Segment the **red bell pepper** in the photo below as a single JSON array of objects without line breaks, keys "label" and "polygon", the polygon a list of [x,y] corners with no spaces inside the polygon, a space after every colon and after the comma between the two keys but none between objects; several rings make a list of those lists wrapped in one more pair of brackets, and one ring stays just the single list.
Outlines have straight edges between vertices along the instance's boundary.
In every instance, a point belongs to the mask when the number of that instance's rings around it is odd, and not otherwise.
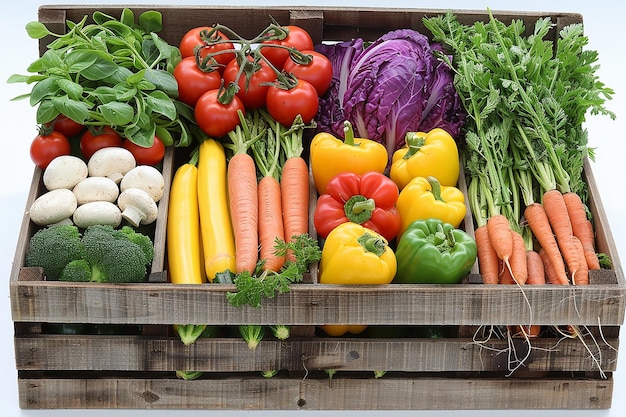
[{"label": "red bell pepper", "polygon": [[390,241],[396,237],[401,227],[401,220],[400,215],[395,205],[399,195],[399,190],[397,186],[390,178],[379,172],[371,171],[361,175],[351,172],[344,172],[336,175],[327,184],[326,193],[319,196],[314,214],[314,225],[319,236],[325,238],[334,228],[343,223],[348,222],[357,223],[378,233]]}]

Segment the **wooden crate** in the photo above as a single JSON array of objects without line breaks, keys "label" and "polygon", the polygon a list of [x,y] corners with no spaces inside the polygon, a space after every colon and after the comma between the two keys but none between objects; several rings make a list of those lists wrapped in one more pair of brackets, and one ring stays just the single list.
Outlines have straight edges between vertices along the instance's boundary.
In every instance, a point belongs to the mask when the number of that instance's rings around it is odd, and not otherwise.
[{"label": "wooden crate", "polygon": [[[528,286],[525,291],[528,303],[515,286],[482,286],[476,268],[461,285],[328,286],[317,283],[314,267],[303,284],[293,285],[290,292],[265,301],[261,308],[232,307],[224,295],[235,287],[228,285],[173,285],[167,282],[165,239],[168,193],[161,199],[155,234],[156,255],[147,284],[74,284],[44,281],[40,269],[23,267],[27,243],[35,228],[25,214],[10,278],[10,290],[20,407],[30,409],[77,408],[242,409],[603,409],[611,407],[620,326],[624,322],[626,285],[616,249],[588,162],[584,173],[590,189],[590,207],[595,220],[598,250],[609,255],[614,262],[612,270],[592,273],[590,286]],[[266,26],[270,15],[281,24],[297,24],[312,32],[315,42],[363,37],[371,40],[395,28],[412,28],[427,34],[420,18],[442,13],[446,10],[346,8],[158,6],[165,27],[160,36],[176,45],[187,28],[220,22],[239,31],[242,36],[252,36]],[[284,342],[268,337],[253,351],[241,339],[227,332],[217,338],[200,340],[187,347],[171,332],[171,325],[179,323],[216,325],[227,330],[239,324],[292,324],[294,335]],[[397,338],[325,337],[314,333],[316,325],[349,323],[376,326],[451,326],[457,330],[453,338],[402,337]],[[544,337],[533,342],[531,352],[523,341],[492,338],[481,343],[484,329],[531,321],[547,326],[577,325],[587,330],[591,354],[579,340]],[[78,21],[97,9],[117,17],[122,6],[41,6],[39,19],[54,31],[63,31],[66,20]],[[499,19],[522,18],[530,29],[538,17],[549,16],[556,25],[553,34],[567,24],[582,21],[582,16],[570,13],[494,12]],[[55,334],[47,329],[63,323],[123,326],[112,334]],[[167,190],[176,165],[175,153],[169,150],[163,166]],[[35,169],[27,206],[42,192],[41,170]],[[483,11],[454,11],[464,23],[487,19]],[[204,371],[202,378],[191,381],[176,378],[176,370]],[[523,359],[523,366],[511,373],[511,353]],[[262,378],[261,371],[279,370],[272,379]],[[373,377],[376,370],[388,371],[381,379]],[[332,380],[324,370],[338,370]],[[150,8],[132,7],[136,14]],[[471,225],[470,213],[464,223]]]}]

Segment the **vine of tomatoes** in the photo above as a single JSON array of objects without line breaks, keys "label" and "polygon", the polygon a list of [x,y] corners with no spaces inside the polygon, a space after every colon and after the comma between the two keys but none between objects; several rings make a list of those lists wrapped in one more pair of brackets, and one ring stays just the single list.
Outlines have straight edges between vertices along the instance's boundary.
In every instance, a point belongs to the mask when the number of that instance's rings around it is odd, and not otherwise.
[{"label": "vine of tomatoes", "polygon": [[[194,114],[199,127],[208,135],[213,137],[225,135],[236,127],[240,121],[238,113],[263,108],[277,121],[290,128],[298,114],[306,125],[313,120],[318,111],[320,95],[324,94],[330,85],[332,77],[332,67],[329,59],[322,54],[315,52],[312,38],[305,29],[293,25],[281,26],[273,23],[253,39],[244,39],[224,25],[204,26],[191,29],[182,38],[180,44],[181,55],[185,58],[176,66],[174,73],[179,84],[179,99],[194,108]],[[214,85],[219,73],[219,87]],[[211,76],[211,82],[206,81]]]}]

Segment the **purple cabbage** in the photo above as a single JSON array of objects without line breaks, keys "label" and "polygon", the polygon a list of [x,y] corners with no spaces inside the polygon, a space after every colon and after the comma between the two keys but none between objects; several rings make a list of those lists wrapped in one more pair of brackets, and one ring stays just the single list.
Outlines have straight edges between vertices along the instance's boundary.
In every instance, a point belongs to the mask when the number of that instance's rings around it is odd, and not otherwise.
[{"label": "purple cabbage", "polygon": [[320,110],[316,120],[318,129],[343,138],[343,123],[345,119],[352,123],[356,136],[372,139],[385,145],[391,158],[394,151],[404,146],[406,133],[413,131],[428,131],[437,127],[442,128],[456,138],[465,122],[465,112],[453,83],[454,75],[451,69],[434,55],[434,51],[441,51],[440,44],[431,44],[426,36],[408,28],[387,33],[367,47],[362,39],[334,44],[320,44],[315,49],[329,57],[333,65],[333,80],[328,92],[320,100]]}]

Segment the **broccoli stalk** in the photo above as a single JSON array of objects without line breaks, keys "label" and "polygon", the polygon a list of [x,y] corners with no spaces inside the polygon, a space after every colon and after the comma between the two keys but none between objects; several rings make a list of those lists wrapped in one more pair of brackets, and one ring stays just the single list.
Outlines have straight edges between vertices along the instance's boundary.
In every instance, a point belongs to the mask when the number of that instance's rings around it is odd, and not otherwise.
[{"label": "broccoli stalk", "polygon": [[273,334],[276,338],[280,340],[284,340],[288,338],[290,334],[290,330],[289,326],[283,325],[272,325],[274,326],[270,326],[270,328]]},{"label": "broccoli stalk", "polygon": [[112,283],[141,282],[145,280],[148,265],[153,261],[154,249],[149,237],[137,232],[128,225],[119,230],[107,225],[95,225],[87,228],[83,234],[81,241],[83,249],[83,257],[69,262],[63,269],[60,279],[65,281],[78,282],[108,282]]},{"label": "broccoli stalk", "polygon": [[206,325],[198,325],[190,324],[188,325],[173,325],[176,334],[177,334],[184,345],[190,345],[194,343],[198,338],[202,336],[205,331],[207,327]]},{"label": "broccoli stalk", "polygon": [[177,378],[185,380],[193,380],[198,378],[203,375],[203,372],[199,371],[176,371],[175,373],[177,377]]},{"label": "broccoli stalk", "polygon": [[247,344],[248,348],[252,349],[256,349],[258,345],[261,341],[264,335],[264,326],[260,325],[239,325],[238,328],[241,335],[244,340]]}]

